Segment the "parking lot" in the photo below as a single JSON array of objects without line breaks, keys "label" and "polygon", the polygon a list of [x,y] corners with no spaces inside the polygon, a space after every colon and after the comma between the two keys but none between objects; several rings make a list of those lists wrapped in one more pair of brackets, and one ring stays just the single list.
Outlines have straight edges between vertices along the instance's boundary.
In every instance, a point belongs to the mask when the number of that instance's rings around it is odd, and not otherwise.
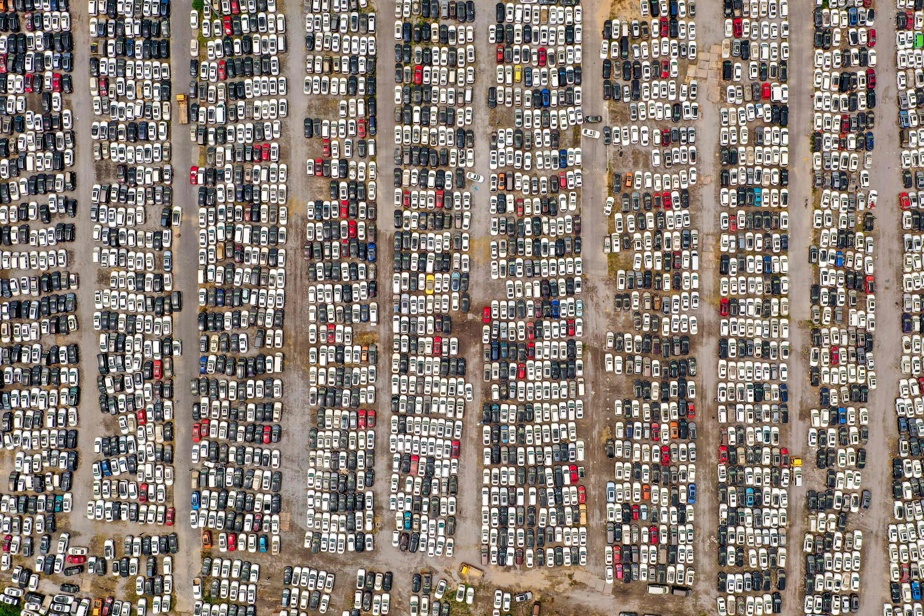
[{"label": "parking lot", "polygon": [[[271,610],[374,613],[611,613],[614,596],[623,612],[784,614],[789,611],[913,614],[920,610],[919,481],[920,190],[924,184],[918,133],[921,8],[901,0],[896,10],[867,3],[815,7],[776,2],[501,3],[226,0],[180,7],[166,1],[23,2],[0,9],[0,64],[6,107],[0,109],[0,313],[4,387],[0,397],[8,491],[0,501],[0,600],[41,614],[252,613]],[[894,406],[896,417],[876,411],[880,397]]]}]

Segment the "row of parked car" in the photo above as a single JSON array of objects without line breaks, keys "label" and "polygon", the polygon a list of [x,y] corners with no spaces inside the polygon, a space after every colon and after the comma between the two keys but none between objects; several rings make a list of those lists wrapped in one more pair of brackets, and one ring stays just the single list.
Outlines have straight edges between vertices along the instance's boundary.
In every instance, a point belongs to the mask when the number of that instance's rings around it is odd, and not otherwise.
[{"label": "row of parked car", "polygon": [[720,116],[720,234],[719,279],[718,417],[721,431],[718,452],[718,550],[717,610],[720,615],[781,613],[787,578],[788,488],[792,481],[792,463],[786,444],[789,415],[788,365],[789,355],[789,179],[789,4],[784,1],[754,2],[728,0],[724,3],[725,35],[722,46],[724,96]]},{"label": "row of parked car", "polygon": [[[375,73],[377,14],[366,10],[365,4],[354,1],[309,8],[305,14],[307,52],[305,90],[313,94],[304,123],[304,136],[308,144],[307,172],[309,177],[306,235],[302,253],[308,264],[308,350],[309,419],[307,486],[307,520],[305,546],[315,552],[362,552],[374,549],[375,434],[378,421],[376,413],[379,347],[372,327],[378,323],[377,230],[377,77]],[[326,592],[302,592],[299,601],[324,612],[327,608]],[[352,42],[330,50],[326,46],[328,40],[339,33]],[[322,79],[321,92],[315,91],[314,80]],[[332,86],[327,92],[322,82],[329,77]]]},{"label": "row of parked car", "polygon": [[322,614],[327,613],[337,576],[332,572],[316,569],[306,566],[287,566],[283,571],[283,587],[280,604],[282,608],[279,613],[285,616],[291,613],[296,614],[303,613],[308,610],[318,611]]},{"label": "row of parked car", "polygon": [[403,551],[426,552],[429,557],[452,557],[455,551],[462,452],[464,414],[473,397],[459,324],[470,310],[470,230],[472,222],[473,180],[475,125],[473,102],[477,63],[475,48],[475,2],[414,2],[403,0],[395,3],[394,48],[394,231],[392,251],[392,327],[389,452],[392,457],[388,508],[394,520],[393,545]]},{"label": "row of parked car", "polygon": [[[160,3],[91,1],[90,6],[90,92],[94,117],[92,134],[96,175],[90,203],[93,226],[93,262],[104,275],[94,297],[94,330],[98,332],[97,381],[100,412],[112,416],[103,422],[104,432],[93,441],[93,494],[86,510],[87,518],[100,522],[124,521],[155,526],[173,526],[177,519],[172,496],[174,483],[174,362],[183,349],[174,336],[174,319],[182,308],[182,294],[174,289],[172,244],[182,217],[173,200],[170,138],[171,88],[169,2]],[[170,556],[163,563],[159,555],[177,551],[176,535],[163,535],[163,543],[155,536],[114,538],[106,541],[103,559],[91,557],[87,566],[100,576],[108,570],[114,576],[135,578],[131,593],[139,597],[133,606],[139,613],[171,611],[173,589]],[[123,544],[124,557],[116,557],[114,544]]]},{"label": "row of parked car", "polygon": [[[189,173],[198,209],[198,378],[192,380],[192,453],[193,471],[191,526],[200,530],[202,548],[214,563],[244,556],[258,562],[260,554],[281,552],[283,474],[280,449],[285,390],[284,325],[287,307],[288,161],[282,142],[289,116],[284,61],[289,48],[287,18],[274,0],[208,1],[189,12],[189,26],[195,34],[190,49],[186,118],[190,140],[198,146],[198,160]],[[261,594],[251,566],[248,583],[234,579],[234,559],[230,580],[223,569],[202,570],[202,597],[196,602],[197,610],[214,603],[240,614],[253,609]]]},{"label": "row of parked car", "polygon": [[[77,296],[80,280],[71,263],[70,245],[76,240],[75,162],[76,138],[70,95],[73,91],[73,41],[69,3],[61,0],[33,6],[0,2],[0,42],[3,69],[0,84],[7,102],[0,120],[0,248],[0,265],[5,271],[0,283],[0,365],[4,386],[0,398],[0,434],[9,456],[8,479],[0,505],[0,570],[6,573],[0,603],[25,615],[53,610],[62,613],[86,612],[89,601],[82,603],[73,595],[79,588],[70,582],[87,569],[87,548],[70,545],[67,520],[76,507],[72,493],[79,457],[80,350],[72,336],[78,331]],[[61,584],[60,591],[50,592],[49,578]]]},{"label": "row of parked car", "polygon": [[916,61],[924,50],[924,4],[910,0],[896,0],[896,48],[902,187],[898,202],[902,224],[902,269],[900,377],[894,403],[898,440],[893,442],[890,484],[886,491],[892,501],[892,512],[887,527],[889,596],[883,607],[883,616],[895,616],[922,612],[922,585],[924,581],[924,559],[919,521],[924,513],[921,509],[921,462],[924,457],[920,441],[922,432],[920,417],[924,404],[921,376],[924,351],[921,344],[924,313],[920,274],[924,241],[924,226],[921,222],[919,191],[924,184],[924,163],[919,157],[918,108],[922,101],[924,74]]},{"label": "row of parked car", "polygon": [[[588,556],[587,528],[587,496],[584,484],[585,445],[578,433],[578,421],[584,417],[583,299],[583,275],[580,198],[583,158],[581,144],[569,128],[584,124],[582,82],[583,8],[579,3],[498,3],[487,40],[496,46],[496,79],[487,86],[491,112],[489,232],[490,246],[490,286],[496,298],[482,308],[482,334],[484,401],[481,413],[483,471],[481,505],[482,563],[510,567],[554,567],[586,565]],[[504,104],[491,105],[493,97]]]},{"label": "row of parked car", "polygon": [[812,325],[809,364],[811,385],[818,393],[818,407],[810,410],[812,424],[808,434],[808,450],[814,452],[815,464],[825,478],[822,486],[807,493],[809,519],[803,545],[805,561],[804,608],[806,613],[855,612],[860,608],[862,535],[852,523],[870,507],[872,493],[861,482],[867,458],[869,392],[876,387],[874,348],[876,283],[874,257],[876,190],[869,190],[869,176],[875,142],[876,73],[870,52],[876,43],[874,3],[848,2],[837,7],[815,7],[814,102],[812,145],[814,173],[821,178],[813,205],[814,237],[808,260],[819,269],[810,294]]},{"label": "row of parked car", "polygon": [[[640,2],[642,18],[605,20],[602,44],[604,99],[610,101],[606,116],[620,124],[603,127],[602,137],[614,169],[603,211],[608,227],[603,249],[614,269],[613,329],[606,334],[604,369],[625,384],[612,392],[613,419],[607,421],[605,452],[615,471],[606,485],[606,582],[688,586],[695,580],[693,507],[697,500],[696,399],[697,362],[694,345],[700,327],[694,312],[699,308],[699,237],[690,207],[697,179],[697,129],[694,116],[682,110],[697,104],[698,84],[685,78],[696,55],[696,4],[675,0]],[[624,168],[622,151],[640,153],[641,168]],[[615,77],[612,97],[607,90],[610,77]],[[617,73],[622,65],[622,84]]]},{"label": "row of parked car", "polygon": [[450,616],[452,607],[452,598],[457,602],[465,602],[469,605],[474,604],[475,594],[475,588],[461,582],[454,592],[449,586],[449,580],[444,578],[437,580],[435,584],[432,572],[426,570],[422,573],[414,573],[412,577],[411,594],[408,599],[409,613],[418,616]]}]

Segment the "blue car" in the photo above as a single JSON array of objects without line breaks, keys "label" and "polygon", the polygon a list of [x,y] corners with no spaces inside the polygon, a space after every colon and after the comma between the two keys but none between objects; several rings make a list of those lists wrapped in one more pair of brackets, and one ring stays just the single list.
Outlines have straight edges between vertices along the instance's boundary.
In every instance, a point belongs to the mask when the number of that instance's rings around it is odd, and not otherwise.
[{"label": "blue car", "polygon": [[376,262],[377,258],[377,248],[375,243],[369,243],[368,246],[367,257],[368,261],[372,263]]},{"label": "blue car", "polygon": [[199,369],[199,373],[202,374],[206,374],[207,368],[207,361],[208,361],[206,356],[200,356]]},{"label": "blue car", "polygon": [[916,581],[911,582],[911,587],[912,599],[916,601],[920,600],[922,596],[920,582]]},{"label": "blue car", "polygon": [[688,487],[688,497],[687,499],[689,504],[696,504],[697,487],[695,483],[691,483]]},{"label": "blue car", "polygon": [[191,493],[191,504],[192,510],[197,511],[200,509],[201,505],[200,494],[197,490]]}]

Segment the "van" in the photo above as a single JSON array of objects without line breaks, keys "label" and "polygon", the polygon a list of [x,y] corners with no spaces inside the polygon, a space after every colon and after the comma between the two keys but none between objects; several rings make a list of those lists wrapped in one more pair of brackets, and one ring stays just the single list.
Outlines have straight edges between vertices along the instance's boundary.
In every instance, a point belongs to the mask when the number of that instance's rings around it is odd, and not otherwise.
[{"label": "van", "polygon": [[654,595],[663,595],[667,594],[671,591],[668,586],[660,584],[648,584],[648,593]]}]

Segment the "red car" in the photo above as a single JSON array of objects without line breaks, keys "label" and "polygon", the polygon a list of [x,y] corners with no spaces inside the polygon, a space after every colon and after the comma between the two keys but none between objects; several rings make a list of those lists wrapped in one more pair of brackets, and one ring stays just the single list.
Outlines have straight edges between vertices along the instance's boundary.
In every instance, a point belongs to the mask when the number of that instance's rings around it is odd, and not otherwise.
[{"label": "red car", "polygon": [[728,464],[728,447],[722,444],[719,448],[719,464]]},{"label": "red car", "polygon": [[771,87],[769,83],[763,83],[761,91],[761,98],[764,100],[769,100],[771,97]]},{"label": "red car", "polygon": [[375,410],[371,409],[367,411],[367,424],[368,428],[374,428],[376,425],[377,415]]},{"label": "red car", "polygon": [[659,531],[657,526],[650,526],[650,543],[653,545],[657,545],[659,542]]},{"label": "red car", "polygon": [[168,507],[166,511],[166,520],[165,522],[167,526],[173,526],[175,521],[175,507]]},{"label": "red car", "polygon": [[579,504],[586,503],[586,488],[582,485],[578,485],[578,498]]},{"label": "red car", "polygon": [[867,275],[865,278],[865,291],[868,295],[875,292],[875,277],[872,275]]},{"label": "red car", "polygon": [[660,37],[668,37],[669,33],[669,20],[665,17],[660,17]]},{"label": "red car", "polygon": [[869,47],[875,47],[877,37],[875,29],[868,29],[868,43]]},{"label": "red car", "polygon": [[729,300],[726,298],[722,298],[720,301],[720,316],[725,317],[729,315]]},{"label": "red car", "polygon": [[77,555],[69,555],[66,559],[67,563],[76,565],[80,565],[86,563],[88,557]]},{"label": "red car", "polygon": [[694,403],[690,402],[692,403],[688,403],[688,407],[687,416],[688,419],[695,419],[696,412],[696,408]]},{"label": "red car", "polygon": [[192,427],[192,439],[194,443],[199,443],[201,440],[201,431],[200,424],[194,423]]},{"label": "red car", "polygon": [[[736,38],[743,38],[743,23],[741,18],[735,18],[733,21],[733,36]],[[664,18],[661,19],[664,20]]]},{"label": "red car", "polygon": [[496,62],[499,64],[504,63],[504,45],[497,45],[496,50]]},{"label": "red car", "polygon": [[359,429],[366,429],[366,409],[359,409],[357,415],[357,425]]},{"label": "red car", "polygon": [[154,360],[153,367],[153,378],[157,380],[161,379],[163,376],[163,364],[162,360]]},{"label": "red car", "polygon": [[867,71],[867,87],[870,89],[874,89],[876,86],[876,70],[870,67]]},{"label": "red car", "polygon": [[357,124],[358,134],[359,138],[365,138],[367,132],[366,121],[364,118],[360,118]]},{"label": "red car", "polygon": [[232,23],[232,19],[230,15],[226,15],[223,19],[223,23],[225,35],[231,36],[233,32]]},{"label": "red car", "polygon": [[421,85],[423,80],[423,67],[420,65],[416,65],[414,72],[414,85]]},{"label": "red car", "polygon": [[236,551],[237,547],[237,538],[235,533],[228,533],[227,538],[227,547],[228,551]]},{"label": "red car", "polygon": [[910,200],[909,196],[907,192],[903,192],[899,194],[900,206],[901,210],[906,210],[910,208]]},{"label": "red car", "polygon": [[61,73],[53,73],[52,80],[52,90],[55,92],[61,92],[62,90],[61,77]]},{"label": "red car", "polygon": [[460,440],[453,440],[451,446],[451,458],[458,458],[460,454]]},{"label": "red car", "polygon": [[547,62],[547,49],[544,47],[540,47],[538,51],[538,66],[542,67],[546,66]]},{"label": "red car", "polygon": [[579,480],[578,469],[576,465],[572,464],[569,469],[570,470],[571,484],[577,484]]},{"label": "red car", "polygon": [[483,316],[482,316],[484,325],[485,324],[487,324],[491,322],[491,312],[490,307],[486,306],[483,309]]},{"label": "red car", "polygon": [[136,417],[139,425],[146,425],[147,422],[146,411],[145,409],[141,409],[136,413]]},{"label": "red car", "polygon": [[190,171],[190,178],[189,180],[191,185],[195,185],[198,184],[198,176],[199,168],[196,166],[191,166]]}]

